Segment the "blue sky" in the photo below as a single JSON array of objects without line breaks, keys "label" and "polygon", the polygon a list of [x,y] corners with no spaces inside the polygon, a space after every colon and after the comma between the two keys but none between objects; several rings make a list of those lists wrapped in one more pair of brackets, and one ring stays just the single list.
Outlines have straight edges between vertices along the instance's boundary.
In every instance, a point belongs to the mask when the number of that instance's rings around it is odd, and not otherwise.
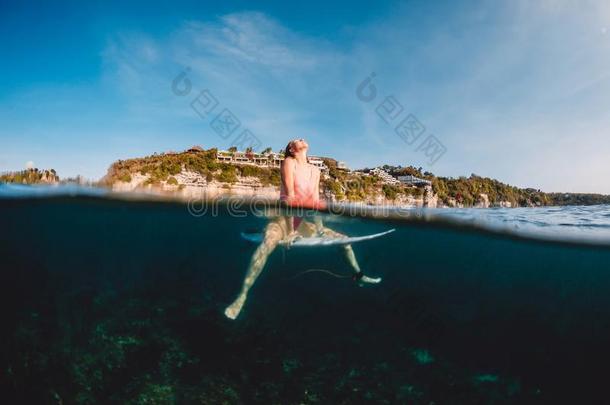
[{"label": "blue sky", "polygon": [[[381,2],[307,2],[299,5],[286,2],[173,2],[162,5],[151,2],[90,2],[67,2],[52,6],[46,2],[0,3],[0,171],[22,169],[29,161],[42,168],[55,168],[63,178],[79,174],[95,179],[101,177],[113,160],[172,150],[182,150],[192,145],[229,147],[233,138],[222,139],[209,125],[216,114],[226,107],[242,122],[238,132],[248,128],[264,145],[279,151],[290,138],[308,138],[312,154],[334,156],[354,168],[384,164],[414,165],[444,176],[480,174],[523,187],[555,191],[610,193],[610,4],[603,1],[513,1]],[[409,145],[394,132],[397,123],[411,113],[426,129],[417,141]],[[189,104],[204,88],[218,100],[218,106],[208,118],[198,117]],[[401,114],[387,124],[375,111],[390,96],[403,107]],[[372,102],[363,102],[355,93],[359,84],[373,72],[377,96]],[[417,146],[432,134],[446,151],[434,162]],[[186,68],[193,91],[184,97],[172,93],[172,80]]]}]

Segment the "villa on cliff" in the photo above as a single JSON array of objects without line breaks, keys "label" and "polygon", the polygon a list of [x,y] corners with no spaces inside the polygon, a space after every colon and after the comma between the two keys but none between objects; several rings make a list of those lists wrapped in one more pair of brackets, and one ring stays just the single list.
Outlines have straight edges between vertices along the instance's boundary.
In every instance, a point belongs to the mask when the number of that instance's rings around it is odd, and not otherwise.
[{"label": "villa on cliff", "polygon": [[418,186],[431,186],[432,182],[428,180],[424,179],[411,175],[405,175],[403,176],[397,176],[397,180],[402,183],[404,184]]},{"label": "villa on cliff", "polygon": [[[218,151],[216,155],[216,161],[231,164],[237,164],[252,165],[260,167],[279,168],[284,158],[283,154],[274,152],[262,153],[257,153],[249,151],[242,152],[238,151]],[[330,172],[322,157],[310,156],[308,158],[309,163],[319,168],[323,174],[327,174]],[[349,170],[344,162],[337,162],[337,169]]]},{"label": "villa on cliff", "polygon": [[424,179],[411,175],[398,176],[396,177],[392,175],[387,171],[383,168],[377,167],[364,172],[367,175],[374,175],[380,178],[384,184],[389,184],[394,185],[403,184],[411,186],[431,186],[431,181]]},{"label": "villa on cliff", "polygon": [[[242,165],[250,165],[265,168],[280,168],[281,163],[284,159],[284,154],[274,152],[269,148],[259,153],[247,149],[246,151],[238,151],[235,147],[228,150],[220,150],[216,151],[216,161],[224,163]],[[367,176],[378,176],[384,184],[397,185],[401,184],[414,187],[431,187],[431,181],[411,175],[393,176],[386,168],[381,167],[359,170],[354,171]],[[352,172],[344,162],[334,160],[334,159],[315,156],[308,156],[309,163],[319,168],[325,176],[329,175],[330,170],[324,160],[336,162],[334,165],[337,169],[348,172]],[[185,152],[201,152],[204,150],[199,146],[193,146]]]},{"label": "villa on cliff", "polygon": [[[256,153],[252,151],[246,151],[242,152],[234,150],[219,150],[216,155],[216,160],[219,162],[234,164],[252,165],[260,167],[279,168],[284,158],[284,154],[271,151]],[[431,181],[411,175],[394,176],[380,166],[372,169],[364,174],[378,176],[383,183],[395,185],[401,184],[418,187],[427,187],[431,186]],[[309,163],[319,168],[324,175],[329,174],[329,169],[322,157],[310,156],[308,158]],[[336,168],[342,170],[349,172],[351,171],[344,162],[337,161]]]},{"label": "villa on cliff", "polygon": [[382,168],[378,167],[371,169],[367,172],[364,172],[365,175],[372,176],[376,176],[380,178],[383,183],[395,185],[400,184],[400,181],[395,177],[390,174]]}]

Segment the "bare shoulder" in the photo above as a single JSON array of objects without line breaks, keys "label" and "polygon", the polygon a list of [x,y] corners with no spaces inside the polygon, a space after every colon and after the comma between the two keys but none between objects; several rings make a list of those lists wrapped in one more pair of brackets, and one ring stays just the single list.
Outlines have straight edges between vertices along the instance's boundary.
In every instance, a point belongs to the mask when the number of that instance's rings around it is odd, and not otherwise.
[{"label": "bare shoulder", "polygon": [[281,164],[281,168],[284,169],[288,167],[293,167],[293,166],[296,161],[293,157],[287,156],[289,157],[284,158],[284,159]]}]

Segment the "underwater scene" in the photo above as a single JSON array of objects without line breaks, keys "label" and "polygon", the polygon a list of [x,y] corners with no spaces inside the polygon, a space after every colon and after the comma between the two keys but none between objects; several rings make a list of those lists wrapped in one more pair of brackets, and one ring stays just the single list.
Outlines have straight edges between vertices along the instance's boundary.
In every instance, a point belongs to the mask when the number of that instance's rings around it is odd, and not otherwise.
[{"label": "underwater scene", "polygon": [[239,292],[256,245],[240,236],[245,232],[264,229],[271,219],[260,210],[239,210],[229,201],[198,209],[191,204],[147,198],[127,199],[93,189],[0,187],[0,309],[3,321],[0,382],[5,403],[60,404],[469,404],[604,403],[610,351],[610,206],[495,209],[415,209],[380,213],[366,207],[306,213],[337,232],[354,237],[396,229],[392,233],[351,245],[365,275],[382,278],[378,284],[360,284],[337,246],[278,246],[270,255],[239,316],[231,320],[223,313]]}]

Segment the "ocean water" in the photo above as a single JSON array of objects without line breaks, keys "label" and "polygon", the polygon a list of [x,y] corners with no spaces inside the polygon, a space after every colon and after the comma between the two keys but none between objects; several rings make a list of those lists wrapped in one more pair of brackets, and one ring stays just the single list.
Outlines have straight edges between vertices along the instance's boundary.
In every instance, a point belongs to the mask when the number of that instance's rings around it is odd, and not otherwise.
[{"label": "ocean water", "polygon": [[610,206],[515,209],[422,209],[385,211],[362,207],[334,208],[332,213],[319,213],[326,225],[347,235],[365,235],[396,227],[394,234],[353,245],[364,273],[384,278],[379,285],[360,287],[350,279],[350,269],[337,248],[278,248],[270,257],[237,321],[225,319],[223,309],[236,297],[255,246],[239,238],[240,231],[263,228],[269,219],[224,201],[205,211],[188,204],[147,198],[127,199],[96,189],[15,187],[0,185],[0,313],[2,317],[0,385],[5,403],[119,404],[330,404],[369,403],[444,404],[607,403],[607,371],[610,361]]}]

